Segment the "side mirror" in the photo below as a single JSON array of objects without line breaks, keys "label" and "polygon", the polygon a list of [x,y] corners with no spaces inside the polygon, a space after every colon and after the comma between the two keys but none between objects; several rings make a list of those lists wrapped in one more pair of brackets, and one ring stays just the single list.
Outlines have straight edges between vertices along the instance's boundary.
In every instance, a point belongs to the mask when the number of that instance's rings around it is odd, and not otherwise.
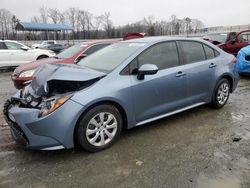
[{"label": "side mirror", "polygon": [[156,65],[152,64],[144,64],[139,68],[137,78],[139,80],[143,80],[146,74],[147,75],[152,75],[157,73],[158,71],[158,67]]},{"label": "side mirror", "polygon": [[82,54],[76,58],[74,62],[77,63],[82,59],[88,56],[86,55],[88,54]]},{"label": "side mirror", "polygon": [[26,46],[22,46],[21,49],[25,51],[28,51],[30,49]]}]

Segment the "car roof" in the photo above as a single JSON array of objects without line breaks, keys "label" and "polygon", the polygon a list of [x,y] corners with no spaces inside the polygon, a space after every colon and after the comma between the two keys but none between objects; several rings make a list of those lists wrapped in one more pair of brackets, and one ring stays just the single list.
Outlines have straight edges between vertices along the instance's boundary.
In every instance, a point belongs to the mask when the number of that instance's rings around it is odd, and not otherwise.
[{"label": "car roof", "polygon": [[2,39],[4,40],[0,40],[0,42],[12,42],[19,43],[17,41],[13,40],[8,40]]},{"label": "car roof", "polygon": [[198,38],[193,38],[179,37],[163,36],[155,36],[153,37],[149,37],[134,39],[126,41],[121,41],[124,42],[128,42],[132,43],[130,42],[146,43],[152,43],[168,41],[177,40],[181,40],[196,41],[203,41],[202,39]]},{"label": "car roof", "polygon": [[84,41],[77,44],[79,44],[89,46],[96,44],[112,43],[113,43],[121,41],[121,39],[104,39],[106,40],[100,39],[96,39],[98,40],[92,40]]}]

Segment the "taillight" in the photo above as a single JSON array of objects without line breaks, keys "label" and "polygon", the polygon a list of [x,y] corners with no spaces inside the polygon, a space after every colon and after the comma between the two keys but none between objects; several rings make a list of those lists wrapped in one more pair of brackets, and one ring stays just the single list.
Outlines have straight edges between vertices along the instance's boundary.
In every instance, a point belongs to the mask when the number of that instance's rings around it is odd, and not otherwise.
[{"label": "taillight", "polygon": [[237,58],[235,56],[232,60],[232,63],[236,64],[237,62]]}]

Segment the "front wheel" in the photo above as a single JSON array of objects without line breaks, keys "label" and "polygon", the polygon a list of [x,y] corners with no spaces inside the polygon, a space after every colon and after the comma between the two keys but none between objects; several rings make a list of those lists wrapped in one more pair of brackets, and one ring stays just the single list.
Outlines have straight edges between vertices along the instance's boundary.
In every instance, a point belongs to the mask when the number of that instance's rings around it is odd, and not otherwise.
[{"label": "front wheel", "polygon": [[216,108],[221,108],[226,104],[229,97],[230,91],[230,84],[228,80],[224,78],[220,80],[217,84],[215,88],[215,90],[213,94],[212,102],[212,106]]},{"label": "front wheel", "polygon": [[97,152],[107,148],[113,144],[116,141],[120,134],[122,126],[122,119],[120,114],[118,110],[114,106],[108,105],[101,105],[93,108],[86,113],[82,118],[79,123],[77,127],[76,134],[78,142],[82,148],[90,152]]},{"label": "front wheel", "polygon": [[48,56],[46,55],[42,55],[38,57],[37,60],[44,59],[44,58],[48,58]]}]

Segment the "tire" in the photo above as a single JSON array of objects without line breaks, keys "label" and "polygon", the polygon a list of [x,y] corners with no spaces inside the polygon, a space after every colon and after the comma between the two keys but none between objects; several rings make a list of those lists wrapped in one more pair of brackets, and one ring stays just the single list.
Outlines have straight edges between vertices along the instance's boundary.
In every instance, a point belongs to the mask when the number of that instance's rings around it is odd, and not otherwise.
[{"label": "tire", "polygon": [[38,57],[37,60],[49,57],[45,55],[42,55]]},{"label": "tire", "polygon": [[118,138],[121,132],[122,128],[122,118],[120,113],[117,108],[111,105],[101,105],[93,108],[88,111],[80,120],[76,130],[76,141],[77,139],[79,145],[85,150],[89,152],[97,152],[105,149],[111,146]]},{"label": "tire", "polygon": [[227,79],[223,78],[216,84],[216,86],[213,94],[212,103],[211,103],[213,107],[218,109],[223,107],[226,104],[229,97],[230,91],[230,86],[231,88],[229,81]]}]

